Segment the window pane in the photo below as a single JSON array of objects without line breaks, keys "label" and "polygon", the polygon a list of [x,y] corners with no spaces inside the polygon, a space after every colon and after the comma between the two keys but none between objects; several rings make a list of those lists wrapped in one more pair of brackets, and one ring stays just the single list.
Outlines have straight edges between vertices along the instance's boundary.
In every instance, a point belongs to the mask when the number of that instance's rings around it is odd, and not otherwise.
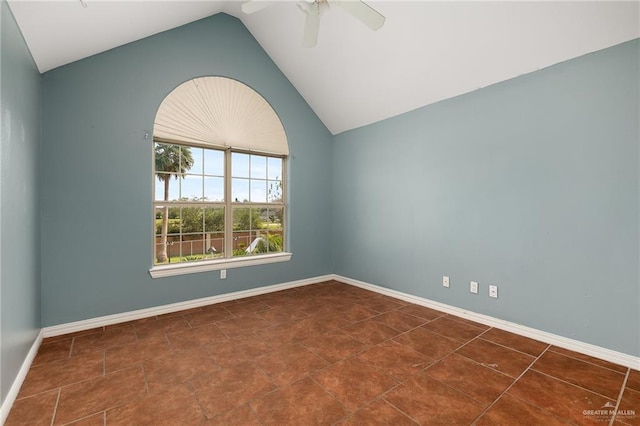
[{"label": "window pane", "polygon": [[282,181],[277,181],[272,180],[268,182],[268,202],[283,202],[282,191]]},{"label": "window pane", "polygon": [[176,234],[180,233],[180,207],[168,207],[168,222],[167,224],[168,234]]},{"label": "window pane", "polygon": [[264,203],[267,199],[267,182],[263,180],[251,180],[251,184],[250,201],[253,202],[260,202]]},{"label": "window pane", "polygon": [[224,201],[224,178],[220,177],[204,177],[204,196],[207,201]]},{"label": "window pane", "polygon": [[252,229],[252,227],[255,223],[256,218],[260,219],[259,218],[259,213],[250,208],[241,208],[237,208],[233,210],[233,229],[240,231],[247,231]]},{"label": "window pane", "polygon": [[182,207],[181,218],[182,233],[202,233],[204,229],[204,221],[203,208],[199,207]]},{"label": "window pane", "polygon": [[179,253],[180,246],[174,244],[179,241],[180,223],[179,216],[180,212],[180,208],[171,208],[162,206],[158,206],[155,210],[154,218],[155,222],[154,251],[154,263],[159,264],[179,261],[172,257],[175,253]]},{"label": "window pane", "polygon": [[209,175],[220,176],[224,176],[224,151],[206,149],[204,152],[204,174]]},{"label": "window pane", "polygon": [[249,179],[240,179],[234,178],[232,181],[232,202],[249,202]]},{"label": "window pane", "polygon": [[180,247],[181,251],[180,252],[180,261],[185,262],[203,260],[205,252],[203,234],[197,235],[183,235],[181,240]]},{"label": "window pane", "polygon": [[266,214],[265,223],[265,228],[270,231],[275,230],[282,230],[283,224],[284,208],[277,208],[269,207]]},{"label": "window pane", "polygon": [[205,232],[224,231],[224,208],[204,208],[205,220]]},{"label": "window pane", "polygon": [[[182,147],[178,145],[162,144],[155,144],[155,170],[156,174],[168,174],[174,177],[185,173],[194,167],[194,160],[191,147]],[[200,171],[202,166],[200,165]]]},{"label": "window pane", "polygon": [[252,155],[250,160],[251,162],[251,169],[250,171],[252,179],[266,179],[267,175],[267,157],[262,156]]},{"label": "window pane", "polygon": [[180,239],[178,235],[173,236],[168,236],[166,243],[163,247],[166,247],[166,251],[167,257],[164,263],[176,263],[180,261]]},{"label": "window pane", "polygon": [[190,168],[186,168],[185,172],[188,172],[192,174],[203,174],[203,148],[186,147],[182,147],[183,151],[183,155],[188,155],[188,150],[190,150],[191,156],[193,160],[193,164]]},{"label": "window pane", "polygon": [[262,236],[264,233],[265,222],[264,224],[263,212],[267,209],[254,207],[255,208],[242,207],[234,209],[233,214],[234,221],[233,226],[233,256],[242,256],[260,253],[257,249],[262,241]]},{"label": "window pane", "polygon": [[212,259],[224,257],[224,232],[205,233],[205,259]]},{"label": "window pane", "polygon": [[250,177],[249,168],[249,160],[250,156],[247,154],[236,153],[232,153],[232,177],[244,177],[246,178]]},{"label": "window pane", "polygon": [[180,179],[182,188],[181,195],[181,199],[194,200],[202,200],[203,194],[203,176],[185,175],[183,179]]},{"label": "window pane", "polygon": [[167,234],[176,234],[180,232],[180,221],[179,216],[180,212],[180,208],[176,207],[170,207],[158,206],[155,210],[155,219],[156,235]]},{"label": "window pane", "polygon": [[165,208],[163,207],[156,207],[155,210],[154,216],[155,230],[155,234],[158,235],[162,233],[162,220],[164,216],[165,212]]},{"label": "window pane", "polygon": [[282,252],[283,250],[283,236],[281,231],[270,231],[261,235],[261,236],[259,241],[254,250],[254,254],[260,254]]},{"label": "window pane", "polygon": [[156,201],[160,201],[164,200],[164,182],[159,180],[156,176],[155,183],[155,187],[154,192],[155,190],[154,198]]},{"label": "window pane", "polygon": [[282,159],[269,157],[268,160],[268,179],[273,180],[282,180]]},{"label": "window pane", "polygon": [[[164,200],[165,185],[168,185],[169,192],[168,195],[168,200],[172,200],[174,201],[179,199],[180,188],[179,181],[176,181],[171,175],[162,173],[158,175],[163,178],[160,182],[156,177],[155,196],[156,200]],[[167,176],[171,177],[167,180],[163,180]]]}]

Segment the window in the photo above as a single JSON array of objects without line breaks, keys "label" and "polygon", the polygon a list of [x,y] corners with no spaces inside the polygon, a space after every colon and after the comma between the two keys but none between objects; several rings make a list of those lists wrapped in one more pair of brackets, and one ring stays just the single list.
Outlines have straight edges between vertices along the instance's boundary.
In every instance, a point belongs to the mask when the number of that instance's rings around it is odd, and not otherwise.
[{"label": "window", "polygon": [[[281,123],[267,102],[253,90],[235,80],[219,77],[202,77],[182,84],[167,96],[160,107],[154,123],[154,202],[153,265],[149,272],[156,277],[290,260],[291,254],[286,251],[285,161],[289,150]],[[238,111],[245,113],[249,118],[245,120]]]},{"label": "window", "polygon": [[190,262],[224,260],[278,253],[282,253],[285,247],[284,228],[285,209],[284,196],[284,159],[279,157],[201,147],[156,142],[154,153],[155,174],[154,209],[155,230],[154,241],[154,265],[182,264]]}]

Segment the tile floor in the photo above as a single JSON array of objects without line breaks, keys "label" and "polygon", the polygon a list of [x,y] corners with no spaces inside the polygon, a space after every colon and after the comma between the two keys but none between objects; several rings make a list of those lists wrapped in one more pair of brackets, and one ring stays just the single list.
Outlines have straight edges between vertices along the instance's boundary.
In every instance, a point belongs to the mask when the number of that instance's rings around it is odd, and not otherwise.
[{"label": "tile floor", "polygon": [[369,425],[373,424],[392,425],[537,425],[591,424],[640,425],[640,372],[348,285],[333,281],[46,339],[42,345],[9,416],[7,425]]}]

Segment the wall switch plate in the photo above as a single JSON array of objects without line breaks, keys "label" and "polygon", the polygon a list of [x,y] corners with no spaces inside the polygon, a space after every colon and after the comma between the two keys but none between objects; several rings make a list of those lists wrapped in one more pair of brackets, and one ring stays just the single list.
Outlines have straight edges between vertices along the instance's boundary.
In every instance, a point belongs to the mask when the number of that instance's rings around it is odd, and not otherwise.
[{"label": "wall switch plate", "polygon": [[498,298],[498,287],[495,285],[489,285],[489,296],[493,298]]},{"label": "wall switch plate", "polygon": [[448,288],[450,286],[449,281],[449,277],[447,276],[443,276],[442,280],[442,284],[443,286]]},{"label": "wall switch plate", "polygon": [[220,272],[220,279],[226,279],[226,269],[221,269]]},{"label": "wall switch plate", "polygon": [[473,281],[471,281],[470,284],[470,292],[476,294],[478,293],[478,283]]}]

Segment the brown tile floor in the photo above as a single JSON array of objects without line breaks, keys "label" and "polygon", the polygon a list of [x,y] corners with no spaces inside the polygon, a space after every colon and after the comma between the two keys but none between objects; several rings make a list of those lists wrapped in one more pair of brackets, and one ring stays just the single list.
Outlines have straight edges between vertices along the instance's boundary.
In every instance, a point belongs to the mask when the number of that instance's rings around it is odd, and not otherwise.
[{"label": "brown tile floor", "polygon": [[[302,425],[323,424],[358,425],[381,424],[395,425],[438,424],[518,425],[593,424],[640,425],[640,372],[429,309],[333,281],[47,339],[45,339],[23,385],[6,425]],[[615,420],[609,412],[619,410]]]}]

